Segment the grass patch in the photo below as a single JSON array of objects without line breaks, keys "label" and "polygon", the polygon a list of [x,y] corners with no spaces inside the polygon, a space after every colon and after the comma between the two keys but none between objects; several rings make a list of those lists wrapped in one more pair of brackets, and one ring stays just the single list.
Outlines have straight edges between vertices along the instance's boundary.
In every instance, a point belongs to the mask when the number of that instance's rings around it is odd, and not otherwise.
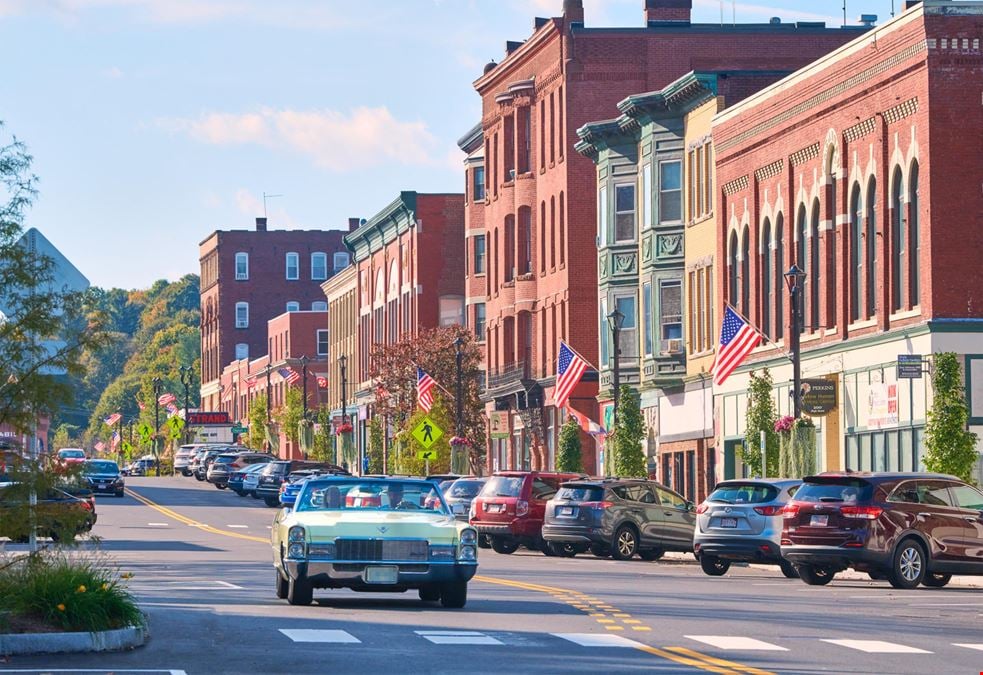
[{"label": "grass patch", "polygon": [[126,577],[105,556],[90,552],[45,551],[34,556],[0,557],[0,632],[23,632],[42,631],[44,627],[71,632],[91,632],[145,625],[145,619],[125,585]]}]

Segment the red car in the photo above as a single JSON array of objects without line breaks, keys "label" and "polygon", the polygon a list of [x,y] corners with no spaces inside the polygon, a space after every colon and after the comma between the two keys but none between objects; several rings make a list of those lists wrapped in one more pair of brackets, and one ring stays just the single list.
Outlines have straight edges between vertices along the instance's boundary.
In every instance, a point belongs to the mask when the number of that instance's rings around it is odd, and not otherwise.
[{"label": "red car", "polygon": [[557,492],[562,482],[586,478],[586,474],[513,471],[502,471],[494,474],[485,484],[471,505],[470,522],[480,534],[490,538],[492,548],[498,553],[511,554],[522,544],[534,550],[543,550],[542,528],[545,515],[546,504]]},{"label": "red car", "polygon": [[84,450],[76,448],[65,448],[58,451],[57,456],[58,463],[63,466],[76,465],[84,463],[87,458]]}]

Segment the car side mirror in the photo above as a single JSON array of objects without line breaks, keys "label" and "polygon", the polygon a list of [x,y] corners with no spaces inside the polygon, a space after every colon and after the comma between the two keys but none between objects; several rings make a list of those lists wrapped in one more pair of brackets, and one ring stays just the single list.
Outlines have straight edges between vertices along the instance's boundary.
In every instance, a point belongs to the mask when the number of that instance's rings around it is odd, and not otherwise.
[{"label": "car side mirror", "polygon": [[288,515],[291,511],[291,507],[289,506],[286,506],[282,507],[283,514],[284,516]]},{"label": "car side mirror", "polygon": [[695,503],[690,501],[686,501],[685,505],[688,512],[690,512],[694,511],[695,507]]}]

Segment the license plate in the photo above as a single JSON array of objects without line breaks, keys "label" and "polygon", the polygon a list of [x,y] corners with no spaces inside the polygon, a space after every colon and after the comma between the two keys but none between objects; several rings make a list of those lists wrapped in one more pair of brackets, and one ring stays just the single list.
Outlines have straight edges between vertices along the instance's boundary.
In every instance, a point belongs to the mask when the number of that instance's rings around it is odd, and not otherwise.
[{"label": "license plate", "polygon": [[485,504],[485,510],[490,513],[501,513],[503,509],[503,505],[499,504]]},{"label": "license plate", "polygon": [[371,566],[365,568],[364,575],[364,579],[366,583],[373,584],[395,584],[398,579],[398,566]]},{"label": "license plate", "polygon": [[466,513],[465,505],[461,504],[452,504],[452,512],[455,514],[462,514]]},{"label": "license plate", "polygon": [[737,528],[737,518],[720,518],[720,527],[725,528]]},{"label": "license plate", "polygon": [[824,527],[828,526],[828,515],[811,515],[810,525],[813,526]]},{"label": "license plate", "polygon": [[573,514],[573,507],[559,507],[559,514],[557,515],[572,516]]}]

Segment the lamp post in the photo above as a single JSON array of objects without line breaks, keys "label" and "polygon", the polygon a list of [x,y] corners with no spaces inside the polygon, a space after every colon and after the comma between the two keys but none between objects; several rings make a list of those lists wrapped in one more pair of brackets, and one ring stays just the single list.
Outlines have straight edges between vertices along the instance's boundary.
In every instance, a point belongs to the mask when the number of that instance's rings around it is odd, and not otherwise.
[{"label": "lamp post", "polygon": [[[464,341],[463,337],[459,336],[454,341],[456,353],[456,436],[462,439],[464,434],[463,427],[463,373]],[[457,468],[460,461],[454,448],[452,448],[452,473]]]},{"label": "lamp post", "polygon": [[801,308],[802,303],[800,298],[802,287],[802,281],[806,278],[806,273],[794,264],[784,275],[791,298],[792,329],[790,339],[790,356],[793,367],[793,386],[792,390],[793,418],[797,420],[801,414],[801,367],[800,344],[800,332],[802,323]]},{"label": "lamp post", "polygon": [[[347,419],[347,356],[343,354],[338,357],[340,370],[341,390],[342,426],[346,425]],[[344,456],[344,436],[342,439],[342,456]]]},{"label": "lamp post", "polygon": [[310,359],[306,355],[302,355],[299,359],[302,365],[303,393],[303,414],[302,419],[306,422],[308,419],[308,391],[307,386],[308,370],[307,365]]},{"label": "lamp post", "polygon": [[617,424],[620,393],[620,333],[626,316],[616,308],[607,316],[607,317],[613,336],[613,421],[615,425]]},{"label": "lamp post", "polygon": [[185,423],[184,432],[185,442],[188,442],[188,422],[189,416],[190,386],[193,382],[192,375],[192,366],[182,366],[180,369],[180,380],[184,389],[184,419]]},{"label": "lamp post", "polygon": [[153,448],[155,458],[156,472],[156,476],[160,477],[160,463],[159,440],[159,425],[160,397],[162,389],[162,383],[161,378],[155,377],[152,381],[154,395],[155,415],[154,443]]},{"label": "lamp post", "polygon": [[[267,364],[265,368],[266,382],[266,432],[268,439],[271,433],[270,429],[272,420],[271,417],[271,374],[272,368],[271,364]],[[271,452],[272,448],[270,441],[267,441],[267,450]]]}]

